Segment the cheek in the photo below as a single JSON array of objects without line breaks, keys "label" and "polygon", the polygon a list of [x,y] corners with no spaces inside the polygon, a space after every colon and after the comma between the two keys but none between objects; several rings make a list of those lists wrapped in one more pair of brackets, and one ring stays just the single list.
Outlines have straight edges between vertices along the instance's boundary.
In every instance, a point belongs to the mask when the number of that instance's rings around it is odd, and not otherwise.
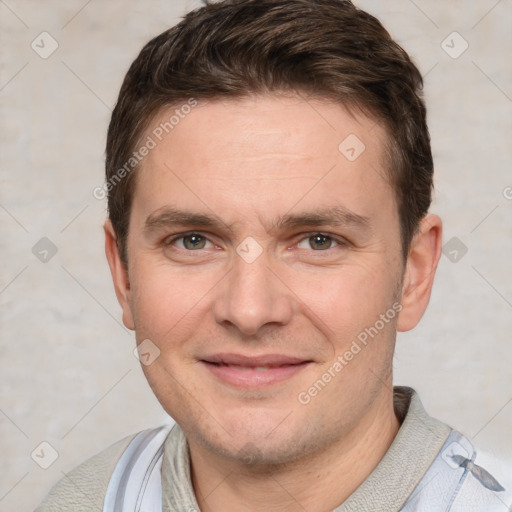
[{"label": "cheek", "polygon": [[185,269],[172,268],[168,265],[145,261],[141,258],[137,263],[135,272],[131,279],[131,303],[138,339],[149,338],[153,337],[157,340],[163,337],[176,337],[179,332],[186,331],[199,315],[203,314],[208,297],[208,291],[212,286],[207,275]]},{"label": "cheek", "polygon": [[300,295],[305,298],[304,302],[327,326],[338,334],[348,333],[365,327],[370,321],[372,325],[379,316],[392,306],[397,286],[397,273],[395,267],[373,262],[367,264],[361,263],[344,266],[319,278],[309,281],[302,285]]}]

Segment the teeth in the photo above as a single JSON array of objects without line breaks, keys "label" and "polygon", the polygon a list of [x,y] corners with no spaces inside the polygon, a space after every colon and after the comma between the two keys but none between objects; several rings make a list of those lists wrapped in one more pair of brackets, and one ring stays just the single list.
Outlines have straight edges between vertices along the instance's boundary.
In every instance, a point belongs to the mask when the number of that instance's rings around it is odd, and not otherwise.
[{"label": "teeth", "polygon": [[229,367],[239,370],[243,370],[247,371],[250,370],[263,371],[267,371],[271,368],[267,366],[247,367],[248,366],[235,365],[226,365]]}]

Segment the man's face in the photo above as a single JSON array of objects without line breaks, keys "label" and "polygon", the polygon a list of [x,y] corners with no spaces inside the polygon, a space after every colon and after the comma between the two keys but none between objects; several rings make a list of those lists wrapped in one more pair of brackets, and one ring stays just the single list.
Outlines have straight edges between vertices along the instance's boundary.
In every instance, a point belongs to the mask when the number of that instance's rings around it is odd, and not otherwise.
[{"label": "man's face", "polygon": [[[229,457],[251,457],[280,463],[323,448],[372,419],[391,389],[391,369],[403,271],[397,207],[392,189],[386,179],[383,129],[371,120],[332,103],[272,96],[200,103],[161,139],[145,158],[137,177],[127,246],[129,287],[124,291],[124,322],[135,330],[138,343],[149,339],[161,352],[151,365],[142,367],[153,391],[167,412],[179,423],[192,442]],[[146,135],[171,116],[175,108],[159,113]]]}]

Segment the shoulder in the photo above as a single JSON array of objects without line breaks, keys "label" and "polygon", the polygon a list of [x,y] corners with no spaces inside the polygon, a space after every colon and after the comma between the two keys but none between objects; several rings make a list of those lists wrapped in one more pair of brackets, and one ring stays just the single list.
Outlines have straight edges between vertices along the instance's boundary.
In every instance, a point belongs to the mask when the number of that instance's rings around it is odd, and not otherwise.
[{"label": "shoulder", "polygon": [[460,456],[458,461],[465,470],[465,478],[461,483],[460,495],[454,501],[454,511],[465,511],[470,504],[477,510],[484,510],[489,512],[498,511],[512,510],[512,461],[504,458],[498,453],[487,450],[481,450],[476,448],[471,461]]},{"label": "shoulder", "polygon": [[429,468],[404,506],[401,510],[408,512],[423,510],[449,510],[453,512],[481,511],[490,512],[504,512],[512,509],[512,464],[492,453],[478,450],[474,447],[470,440],[456,430],[452,430],[447,440]]},{"label": "shoulder", "polygon": [[122,439],[84,462],[67,474],[55,485],[35,512],[60,512],[64,510],[72,510],[76,512],[82,512],[94,510],[102,510],[105,494],[112,474],[118,461],[128,446],[137,434],[133,434]]}]

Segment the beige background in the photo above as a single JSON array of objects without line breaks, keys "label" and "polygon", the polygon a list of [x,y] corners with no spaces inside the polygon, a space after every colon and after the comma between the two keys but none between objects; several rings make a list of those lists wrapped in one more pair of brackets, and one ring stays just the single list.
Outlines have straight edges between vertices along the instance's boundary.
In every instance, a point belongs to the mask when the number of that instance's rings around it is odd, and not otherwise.
[{"label": "beige background", "polygon": [[[94,198],[91,191],[103,183],[103,153],[108,119],[126,69],[147,40],[172,25],[189,8],[200,4],[192,1],[70,1],[0,0],[0,107],[1,111],[0,266],[1,369],[0,408],[0,511],[30,511],[37,505],[53,484],[78,463],[126,435],[161,423],[167,419],[151,392],[133,355],[134,336],[123,327],[104,256],[101,226],[105,216],[105,203]],[[512,428],[512,274],[511,270],[512,216],[511,134],[512,88],[510,57],[512,50],[511,0],[450,1],[402,0],[383,2],[364,0],[356,3],[378,16],[419,65],[426,78],[426,93],[436,166],[437,191],[433,210],[445,219],[445,242],[456,236],[468,251],[455,262],[443,255],[430,307],[420,327],[400,337],[395,362],[396,382],[417,388],[428,411],[464,432],[478,445],[512,458],[511,438]],[[45,440],[60,454],[57,460],[45,471],[31,459],[31,453]],[[49,238],[58,252],[45,263],[33,254],[33,246],[43,237]],[[49,36],[38,36],[45,30],[59,43],[56,51],[44,60],[30,46],[34,39],[39,51],[52,49]],[[35,451],[39,462],[50,462],[51,449],[46,446]],[[456,59],[445,53],[441,43],[455,30],[462,36],[449,36],[444,44],[453,55],[470,46]]]}]

